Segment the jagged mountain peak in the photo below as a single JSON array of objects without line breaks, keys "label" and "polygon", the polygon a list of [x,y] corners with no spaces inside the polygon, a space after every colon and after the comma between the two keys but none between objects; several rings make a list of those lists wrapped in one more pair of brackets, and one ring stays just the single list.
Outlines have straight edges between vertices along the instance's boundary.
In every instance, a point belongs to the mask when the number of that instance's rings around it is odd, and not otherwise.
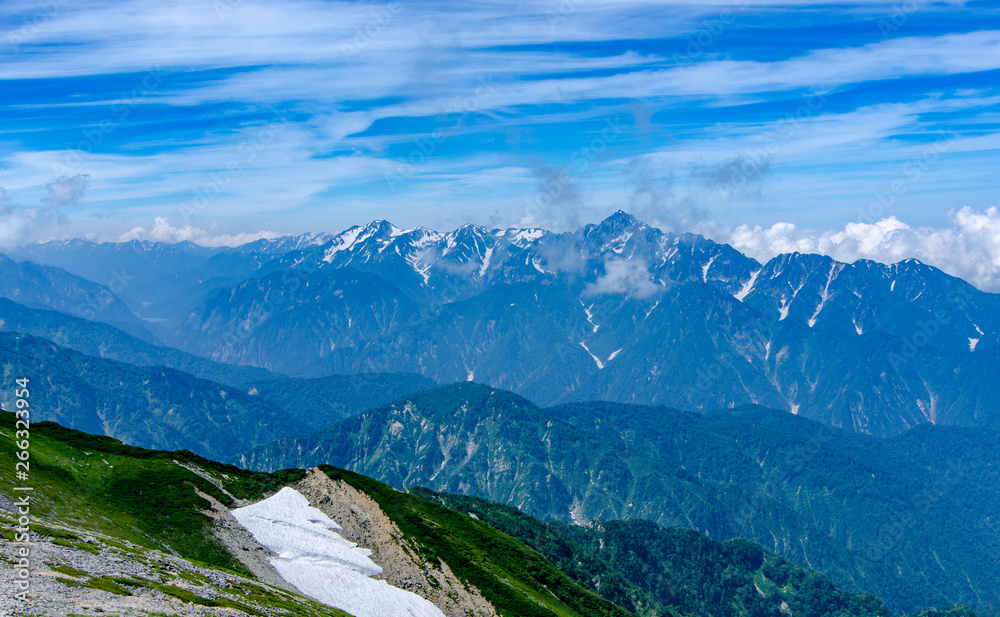
[{"label": "jagged mountain peak", "polygon": [[373,221],[364,227],[364,233],[372,237],[385,238],[400,235],[408,231],[396,227],[388,220],[378,219]]},{"label": "jagged mountain peak", "polygon": [[597,224],[589,224],[584,227],[584,235],[589,236],[612,236],[633,231],[638,228],[645,227],[644,223],[640,221],[630,214],[622,210],[618,210]]},{"label": "jagged mountain peak", "polygon": [[[654,241],[656,236],[661,236],[662,232],[649,226],[622,210],[618,210],[614,213],[599,223],[587,225],[579,232],[586,241],[592,251],[599,253],[613,252],[620,255],[633,252],[625,250],[627,246],[637,244],[642,245]],[[648,253],[649,247],[640,252]]]},{"label": "jagged mountain peak", "polygon": [[625,225],[630,226],[642,223],[637,218],[621,209],[620,208],[602,221],[600,225],[607,225],[620,226]]}]

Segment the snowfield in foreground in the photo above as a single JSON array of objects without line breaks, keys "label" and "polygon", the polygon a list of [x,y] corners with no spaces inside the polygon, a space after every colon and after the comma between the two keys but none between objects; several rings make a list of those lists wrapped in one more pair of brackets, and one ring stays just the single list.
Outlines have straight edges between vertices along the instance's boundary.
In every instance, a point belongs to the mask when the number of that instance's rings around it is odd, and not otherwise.
[{"label": "snowfield in foreground", "polygon": [[402,590],[370,577],[381,574],[382,569],[369,558],[370,552],[345,539],[335,532],[343,529],[319,510],[310,506],[306,498],[293,489],[286,487],[270,498],[249,506],[233,510],[233,514],[258,542],[278,555],[270,560],[280,575],[304,594],[330,606],[343,610],[357,617],[411,616],[416,617],[444,617],[443,613],[433,604],[413,593]]}]

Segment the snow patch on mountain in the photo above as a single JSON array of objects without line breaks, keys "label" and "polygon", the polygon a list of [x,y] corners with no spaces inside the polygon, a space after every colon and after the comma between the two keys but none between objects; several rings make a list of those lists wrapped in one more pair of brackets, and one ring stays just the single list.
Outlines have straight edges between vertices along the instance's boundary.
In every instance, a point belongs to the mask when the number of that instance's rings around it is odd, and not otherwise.
[{"label": "snow patch on mountain", "polygon": [[326,250],[322,260],[330,264],[337,252],[348,250],[354,246],[358,241],[364,229],[360,227],[355,226],[346,230],[336,237],[332,246]]},{"label": "snow patch on mountain", "polygon": [[493,247],[487,247],[485,253],[483,257],[483,262],[480,268],[479,273],[480,279],[484,276],[488,269],[490,265],[492,257],[493,251]]},{"label": "snow patch on mountain", "polygon": [[979,335],[979,337],[974,338],[969,336],[969,342],[970,352],[974,352],[976,347],[978,343],[981,339],[984,334],[982,330],[977,324],[973,324]]},{"label": "snow patch on mountain", "polygon": [[425,256],[425,252],[409,255],[405,260],[423,279],[424,285],[428,284],[430,276],[431,264],[427,263],[423,263]]},{"label": "snow patch on mountain", "polygon": [[829,289],[831,284],[836,278],[845,265],[832,262],[826,283],[820,294],[821,299],[813,315],[808,321],[808,325],[811,329],[815,324],[820,313],[830,297]]},{"label": "snow patch on mountain", "polygon": [[734,294],[734,298],[741,302],[745,301],[744,300],[754,287],[757,281],[758,277],[762,270],[758,269],[751,273],[751,277],[744,285],[738,293]]},{"label": "snow patch on mountain", "polygon": [[506,230],[505,234],[509,236],[509,241],[520,248],[526,248],[545,234],[545,230],[534,228],[528,229],[518,229]]},{"label": "snow patch on mountain", "polygon": [[603,369],[605,365],[598,357],[591,352],[585,343],[581,341],[580,343],[579,343],[592,358],[595,362],[598,368],[599,369]]},{"label": "snow patch on mountain", "polygon": [[250,506],[231,510],[237,521],[251,533],[256,540],[276,554],[270,561],[279,574],[303,593],[329,606],[343,610],[357,617],[382,617],[389,615],[416,617],[444,617],[441,610],[416,594],[391,586],[386,582],[369,578],[382,573],[382,569],[368,558],[371,553],[335,533],[342,528],[319,510],[310,506],[306,498],[293,489],[286,487],[273,496]]},{"label": "snow patch on mountain", "polygon": [[779,321],[783,321],[788,317],[790,306],[790,302],[786,298],[782,298],[782,303],[778,310],[779,310]]},{"label": "snow patch on mountain", "polygon": [[708,273],[712,265],[718,256],[719,255],[713,255],[707,263],[702,266],[702,276],[703,282],[707,283],[707,279]]},{"label": "snow patch on mountain", "polygon": [[601,326],[597,324],[593,321],[593,315],[590,309],[593,307],[593,303],[590,307],[585,306],[582,301],[580,303],[583,307],[588,321],[592,327],[592,330],[595,334]]},{"label": "snow patch on mountain", "polygon": [[653,311],[654,310],[658,307],[660,303],[660,299],[657,299],[653,306],[650,309],[650,310],[645,313],[645,318],[648,318]]},{"label": "snow patch on mountain", "polygon": [[616,254],[621,254],[624,250],[628,242],[634,234],[630,231],[628,231],[611,240],[606,247]]}]

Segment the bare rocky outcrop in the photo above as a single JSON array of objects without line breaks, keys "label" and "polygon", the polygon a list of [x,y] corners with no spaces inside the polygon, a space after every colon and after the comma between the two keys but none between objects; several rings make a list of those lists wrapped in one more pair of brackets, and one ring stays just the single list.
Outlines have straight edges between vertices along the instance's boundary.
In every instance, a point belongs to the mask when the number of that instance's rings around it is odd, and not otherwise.
[{"label": "bare rocky outcrop", "polygon": [[312,506],[318,508],[343,527],[342,536],[372,551],[371,559],[384,570],[382,578],[392,585],[415,593],[435,604],[449,617],[497,617],[497,612],[475,587],[462,583],[444,562],[432,564],[418,554],[398,527],[371,497],[341,480],[334,480],[318,469],[312,469],[294,488],[307,498]]},{"label": "bare rocky outcrop", "polygon": [[[0,578],[0,616],[64,617],[70,615],[93,617],[147,617],[151,615],[167,615],[181,617],[234,617],[252,614],[273,617],[287,616],[290,610],[259,603],[244,594],[244,589],[263,589],[291,608],[293,614],[317,614],[314,609],[322,607],[229,571],[199,565],[177,556],[139,546],[91,531],[62,525],[52,527],[65,536],[58,544],[49,536],[31,531],[28,544],[0,540],[0,560],[7,568]],[[21,590],[10,565],[16,562],[22,547],[30,549],[27,597],[23,600],[15,596]],[[234,608],[207,606],[208,601],[222,599],[248,606],[247,612]],[[200,604],[179,599],[163,590],[176,589],[204,599]],[[6,527],[14,523],[11,516],[0,511],[0,525]],[[108,590],[112,582],[120,591]],[[103,581],[105,585],[94,585],[94,580]],[[302,607],[302,613],[294,613],[296,607]]]}]

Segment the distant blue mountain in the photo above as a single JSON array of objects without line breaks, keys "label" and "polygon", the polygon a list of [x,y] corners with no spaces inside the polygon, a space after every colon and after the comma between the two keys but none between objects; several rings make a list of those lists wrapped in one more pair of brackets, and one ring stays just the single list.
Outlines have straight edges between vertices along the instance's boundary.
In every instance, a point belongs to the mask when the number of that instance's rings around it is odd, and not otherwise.
[{"label": "distant blue mountain", "polygon": [[112,287],[72,274],[58,267],[41,265],[28,261],[17,262],[0,253],[0,298],[6,298],[25,306],[35,308],[51,309],[93,321],[109,324],[149,342],[153,342],[157,339],[149,332],[142,321],[119,298]]}]

